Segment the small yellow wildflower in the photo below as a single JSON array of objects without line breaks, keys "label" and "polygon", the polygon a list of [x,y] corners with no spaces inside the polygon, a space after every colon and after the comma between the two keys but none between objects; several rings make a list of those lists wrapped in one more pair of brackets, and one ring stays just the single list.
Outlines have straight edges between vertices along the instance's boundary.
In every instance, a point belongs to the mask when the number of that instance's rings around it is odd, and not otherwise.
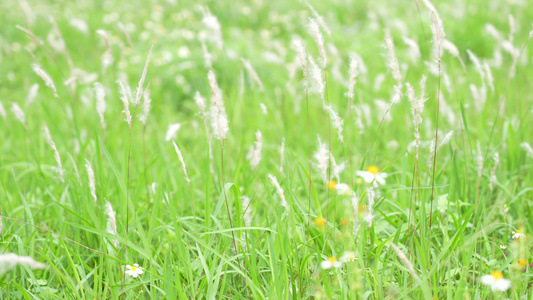
[{"label": "small yellow wildflower", "polygon": [[327,184],[327,188],[330,190],[334,190],[337,184],[335,181],[329,181]]},{"label": "small yellow wildflower", "polygon": [[322,227],[326,225],[327,224],[327,220],[325,218],[321,217],[317,217],[315,220],[315,224],[319,227]]},{"label": "small yellow wildflower", "polygon": [[379,172],[379,168],[376,166],[369,166],[367,169],[367,171],[373,174],[378,174]]},{"label": "small yellow wildflower", "polygon": [[518,259],[517,263],[519,263],[517,264],[523,267],[526,267],[527,265],[527,260],[523,258],[519,259]]},{"label": "small yellow wildflower", "polygon": [[347,226],[348,224],[348,219],[344,217],[343,216],[340,220],[340,224],[343,226]]}]

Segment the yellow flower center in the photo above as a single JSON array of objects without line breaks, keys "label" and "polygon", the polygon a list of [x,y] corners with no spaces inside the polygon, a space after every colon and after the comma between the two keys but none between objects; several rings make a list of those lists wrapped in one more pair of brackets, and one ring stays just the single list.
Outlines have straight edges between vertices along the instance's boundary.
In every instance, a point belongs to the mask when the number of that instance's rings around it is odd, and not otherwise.
[{"label": "yellow flower center", "polygon": [[491,271],[491,276],[493,276],[495,280],[498,280],[503,278],[503,273],[499,271],[493,271],[492,273]]},{"label": "yellow flower center", "polygon": [[336,257],[330,257],[329,256],[328,261],[332,263],[338,262],[337,261]]},{"label": "yellow flower center", "polygon": [[319,227],[321,227],[325,226],[327,222],[325,218],[321,217],[317,217],[315,220],[315,224]]},{"label": "yellow flower center", "polygon": [[527,265],[527,260],[522,258],[518,260],[518,264],[521,266],[526,267]]},{"label": "yellow flower center", "polygon": [[520,234],[522,232],[520,230],[516,230],[516,234]]},{"label": "yellow flower center", "polygon": [[378,167],[374,166],[369,166],[367,169],[367,171],[373,174],[378,174],[380,170],[379,169]]},{"label": "yellow flower center", "polygon": [[136,269],[135,265],[134,267],[133,265],[131,268],[132,271],[135,271]]},{"label": "yellow flower center", "polygon": [[348,224],[348,220],[344,217],[342,217],[340,221],[341,225],[343,226],[347,226]]},{"label": "yellow flower center", "polygon": [[337,184],[335,181],[329,181],[327,184],[327,188],[331,190],[334,190]]}]

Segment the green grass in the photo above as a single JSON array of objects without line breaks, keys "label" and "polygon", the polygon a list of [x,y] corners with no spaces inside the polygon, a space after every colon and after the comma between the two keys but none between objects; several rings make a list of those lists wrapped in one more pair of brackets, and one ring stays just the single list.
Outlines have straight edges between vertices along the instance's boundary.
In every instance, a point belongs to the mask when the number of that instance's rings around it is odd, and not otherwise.
[{"label": "green grass", "polygon": [[[297,1],[201,1],[220,21],[224,47],[206,41],[228,115],[230,132],[224,143],[213,138],[213,161],[209,157],[208,136],[194,98],[196,90],[209,101],[211,94],[200,39],[205,33],[202,10],[194,1],[121,1],[27,1],[27,5],[5,0],[0,5],[3,15],[0,30],[0,102],[7,112],[0,125],[0,214],[2,218],[0,252],[29,256],[49,266],[45,270],[19,266],[0,276],[0,299],[302,299],[531,299],[531,268],[518,266],[518,259],[531,260],[533,158],[520,146],[524,141],[533,144],[531,51],[526,46],[518,59],[515,77],[509,78],[514,58],[484,29],[487,22],[495,25],[504,40],[509,38],[509,13],[517,23],[512,44],[518,50],[525,46],[533,17],[533,7],[524,1],[433,1],[444,23],[446,38],[457,46],[467,70],[446,50],[442,58],[440,110],[436,111],[440,77],[431,74],[426,62],[433,60],[429,12],[421,1],[311,1],[332,32],[324,35],[328,59],[326,99],[344,120],[344,143],[340,143],[316,93],[309,94],[307,107],[302,75],[298,62],[291,41],[296,34],[303,39],[308,53],[318,60],[319,52],[306,26],[313,14],[305,4]],[[389,103],[395,82],[386,67],[385,28],[390,28],[404,83],[411,82],[418,96],[421,76],[428,76],[419,162],[408,146],[415,139],[410,105],[404,84],[402,101],[390,107],[390,121],[385,120],[376,99]],[[315,166],[309,167],[309,156],[318,150],[318,136],[338,162],[347,164],[339,179],[352,187],[361,207],[355,213],[350,198],[328,190]],[[130,104],[133,120],[131,134],[123,115],[117,79],[127,83],[135,92],[150,46],[154,47],[144,87],[148,85],[153,105],[145,127],[137,118],[143,108]],[[495,92],[487,88],[486,104],[478,112],[468,85],[483,84],[466,50],[491,63]],[[354,172],[375,165],[388,175],[385,185],[377,187],[372,226],[366,226],[369,187]],[[357,126],[357,113],[346,96],[350,53],[360,54],[368,71],[356,79],[354,106],[370,108],[362,113],[363,130]],[[507,292],[495,292],[480,283],[481,276],[499,269],[513,284]],[[171,141],[165,141],[167,126],[173,123],[182,124],[174,140],[181,150],[191,182],[189,187]],[[427,165],[430,143],[434,143],[438,115],[439,141],[452,130],[452,139],[437,152],[435,171]],[[358,259],[338,269],[321,270],[320,263],[331,256],[340,258],[345,251],[354,251]],[[106,92],[105,132],[96,111],[93,81],[101,82]],[[246,157],[259,129],[263,138],[262,160],[255,171]],[[64,183],[58,176],[54,154],[42,131],[45,122],[58,149],[65,174]],[[54,16],[69,55],[56,51],[47,37],[55,32],[48,16]],[[59,100],[32,70],[36,62],[51,76],[58,90]],[[104,29],[110,37],[113,63],[104,71],[101,60],[107,46],[96,30]],[[265,87],[261,93],[238,58],[249,59]],[[116,212],[117,237],[107,232],[106,199]],[[73,66],[95,76],[79,73],[75,90],[63,83],[72,76],[67,57],[71,57]],[[94,168],[97,202],[92,198],[85,166],[86,158]],[[421,58],[413,63],[403,33],[420,45]],[[267,175],[272,173],[281,184],[289,209],[283,206]],[[415,279],[390,245],[394,242],[411,262],[419,279]],[[138,263],[146,272],[137,278],[122,275],[126,264]],[[26,125],[22,125],[9,110],[14,101],[25,111]],[[69,24],[72,18],[84,20],[90,29],[84,34]],[[40,86],[34,102],[26,105],[27,94],[34,83]],[[39,45],[15,25],[30,29],[45,44]],[[492,65],[494,51],[502,52],[501,66]],[[286,141],[282,173],[280,169],[280,145]],[[517,228],[526,234],[527,239],[511,239]],[[380,88],[374,89],[377,74],[386,76]],[[324,228],[314,224],[317,216],[328,219]],[[251,210],[251,226],[245,225],[244,212]],[[241,196],[250,197],[250,206],[243,209]],[[132,46],[117,24],[125,24]],[[494,153],[499,153],[500,164],[494,169]],[[263,115],[259,103],[267,105],[268,113]],[[484,167],[478,176],[479,155]],[[355,220],[361,226],[354,236]],[[490,185],[493,169],[497,179]]]}]

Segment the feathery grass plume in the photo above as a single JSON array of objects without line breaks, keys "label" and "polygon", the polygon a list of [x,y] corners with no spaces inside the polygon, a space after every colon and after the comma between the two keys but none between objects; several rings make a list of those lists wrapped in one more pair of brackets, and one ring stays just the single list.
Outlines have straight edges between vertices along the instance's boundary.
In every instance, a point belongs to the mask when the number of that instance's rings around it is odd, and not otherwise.
[{"label": "feathery grass plume", "polygon": [[64,173],[62,165],[60,156],[55,144],[52,138],[46,123],[43,122],[43,129],[46,140],[54,152],[54,157],[57,164],[56,172],[57,171],[58,172],[60,179],[63,184],[64,180]]},{"label": "feathery grass plume", "polygon": [[419,157],[420,133],[420,126],[423,120],[422,115],[424,108],[424,104],[427,99],[424,94],[425,90],[426,76],[423,76],[420,82],[421,91],[419,97],[415,96],[414,88],[408,83],[406,85],[407,87],[408,97],[412,107],[411,110],[413,116],[414,130],[416,153],[415,156],[417,161]]},{"label": "feathery grass plume", "polygon": [[367,188],[367,198],[368,202],[367,203],[367,213],[364,219],[367,223],[369,229],[372,226],[372,222],[374,217],[373,214],[373,208],[375,200],[376,194],[374,189],[370,184]]},{"label": "feathery grass plume", "polygon": [[204,60],[204,66],[208,69],[212,69],[212,56],[208,50],[205,43],[203,39],[202,38],[201,42],[203,54]]},{"label": "feathery grass plume", "polygon": [[325,185],[326,184],[328,183],[328,175],[327,171],[328,167],[329,153],[327,148],[325,144],[322,143],[320,137],[318,137],[318,142],[319,146],[317,152],[315,152],[314,157],[316,161],[315,167],[319,170],[322,179]]},{"label": "feathery grass plume", "polygon": [[431,27],[433,39],[433,49],[432,47],[433,56],[437,62],[440,62],[443,50],[442,44],[444,43],[445,35],[443,23],[436,9],[433,5],[429,0],[423,0],[424,4],[428,9],[430,13],[432,20],[432,27]]},{"label": "feathery grass plume", "polygon": [[6,110],[5,109],[1,101],[0,103],[0,116],[5,119],[7,116]]},{"label": "feathery grass plume", "polygon": [[33,64],[33,69],[36,74],[40,77],[42,78],[42,79],[45,83],[53,92],[55,98],[59,99],[57,92],[57,90],[51,77],[37,64]]},{"label": "feathery grass plume", "polygon": [[533,159],[533,149],[529,143],[527,142],[522,142],[520,145],[523,150],[526,151],[528,157],[532,157]]},{"label": "feathery grass plume", "polygon": [[349,99],[349,103],[353,103],[354,96],[354,89],[355,85],[357,82],[357,77],[359,74],[359,65],[358,61],[353,54],[350,55],[349,64],[349,77],[348,90],[345,94]]},{"label": "feathery grass plume", "polygon": [[169,124],[165,135],[165,141],[169,141],[176,137],[176,134],[181,127],[181,124],[179,123],[172,123],[174,124]]},{"label": "feathery grass plume", "polygon": [[214,172],[213,165],[212,163],[214,159],[212,144],[211,136],[207,122],[206,103],[206,102],[205,98],[201,96],[201,94],[197,91],[195,94],[194,99],[196,104],[199,108],[200,109],[200,113],[202,117],[208,141],[208,147],[210,162],[210,168],[212,172],[213,174]]},{"label": "feathery grass plume", "polygon": [[173,144],[179,160],[182,166],[185,176],[186,180],[190,186],[190,180],[187,173],[186,167],[182,154],[180,150],[174,141],[172,141]]},{"label": "feathery grass plume", "polygon": [[249,61],[241,57],[240,59],[244,66],[247,70],[251,79],[252,79],[252,82],[255,82],[259,87],[259,89],[262,93],[264,90],[264,88],[262,83],[257,73]]},{"label": "feathery grass plume", "polygon": [[129,104],[128,91],[126,87],[121,80],[117,80],[120,88],[120,97],[122,101],[124,106],[124,110],[122,111],[125,115],[126,117],[125,121],[127,122],[130,129],[131,129],[132,119],[129,108]]},{"label": "feathery grass plume", "polygon": [[16,267],[18,265],[25,265],[31,268],[38,269],[42,269],[47,267],[46,265],[40,262],[36,261],[32,258],[28,256],[20,256],[16,254],[12,253],[7,253],[5,254],[0,254],[0,275],[2,275]]},{"label": "feathery grass plume", "polygon": [[250,227],[252,222],[251,209],[250,202],[250,198],[246,196],[242,196],[241,199],[242,206],[242,210],[244,213],[243,217],[245,224],[246,227]]},{"label": "feathery grass plume", "polygon": [[341,143],[344,143],[343,132],[343,127],[344,121],[339,116],[333,109],[330,105],[327,105],[323,107],[329,115],[331,120],[332,120],[333,125],[337,131],[338,137]]},{"label": "feathery grass plume", "polygon": [[281,187],[277,179],[274,175],[270,174],[268,174],[268,178],[269,178],[272,184],[276,188],[276,192],[280,198],[281,204],[286,210],[287,213],[289,213],[289,206],[285,199],[284,192],[283,188]]},{"label": "feathery grass plume", "polygon": [[223,45],[223,41],[220,22],[218,20],[209,10],[208,8],[202,8],[202,11],[204,15],[202,21],[202,22],[207,29],[211,31],[209,37],[206,38],[210,41],[211,41],[217,45],[219,49],[222,49]]},{"label": "feathery grass plume", "polygon": [[261,111],[263,115],[267,115],[268,113],[268,109],[266,105],[263,103],[258,104],[260,105]]},{"label": "feathery grass plume", "polygon": [[479,59],[475,54],[468,49],[467,48],[467,52],[470,59],[474,65],[476,71],[480,76],[483,83],[484,85],[485,79],[485,75],[484,68]]},{"label": "feathery grass plume", "polygon": [[420,280],[416,272],[415,271],[413,266],[411,262],[409,261],[404,252],[399,249],[395,244],[391,242],[391,246],[395,253],[396,253],[400,260],[403,264],[408,270],[413,278],[418,282],[420,281]]},{"label": "feathery grass plume", "polygon": [[344,170],[345,168],[345,164],[343,161],[341,164],[337,164],[335,159],[332,153],[330,153],[331,167],[332,173],[331,171],[331,176],[335,178],[337,182],[341,182],[340,177],[340,172],[341,174]]},{"label": "feathery grass plume", "polygon": [[96,110],[99,116],[101,125],[104,129],[106,128],[106,124],[104,115],[106,108],[105,96],[105,92],[104,88],[102,84],[98,82],[94,82],[94,90],[96,98]]},{"label": "feathery grass plume", "polygon": [[318,49],[322,60],[322,68],[326,68],[327,64],[327,59],[325,50],[323,37],[318,25],[315,19],[311,18],[309,18],[309,27]]},{"label": "feathery grass plume", "polygon": [[[118,238],[118,235],[116,221],[116,214],[110,202],[106,200],[105,201],[105,212],[107,216],[107,232],[117,237]],[[111,241],[115,248],[119,248],[119,243],[118,239],[113,239],[112,241]]]},{"label": "feathery grass plume", "polygon": [[35,98],[37,95],[39,87],[39,84],[36,83],[31,86],[27,96],[26,99],[26,105],[29,106],[34,102]]},{"label": "feathery grass plume", "polygon": [[319,66],[315,63],[314,59],[310,56],[309,55],[310,69],[310,79],[314,82],[311,86],[311,91],[312,91],[318,94],[321,98],[323,107],[327,106],[326,105],[325,98],[325,83],[322,76],[322,71]]},{"label": "feathery grass plume", "polygon": [[143,94],[143,87],[148,68],[150,60],[152,54],[153,46],[152,46],[148,54],[143,71],[140,79],[138,85],[135,98],[134,99],[134,105],[138,105]]},{"label": "feathery grass plume", "polygon": [[401,100],[402,94],[402,78],[398,61],[397,57],[396,57],[394,44],[392,38],[388,29],[385,29],[385,45],[387,49],[387,67],[391,73],[393,78],[396,82],[396,85],[394,87],[394,93],[391,100],[391,105],[397,103]]},{"label": "feathery grass plume", "polygon": [[475,108],[477,112],[481,112],[483,109],[485,105],[487,96],[487,92],[485,84],[484,85],[483,83],[481,87],[477,87],[474,83],[469,85],[470,90],[473,100]]},{"label": "feathery grass plume", "polygon": [[503,39],[500,33],[493,24],[489,23],[488,22],[485,26],[485,31],[490,35],[497,41],[501,43],[501,42]]},{"label": "feathery grass plume", "polygon": [[120,30],[124,35],[127,43],[130,48],[133,48],[133,44],[132,44],[130,36],[126,28],[122,22],[118,22],[117,25]]},{"label": "feathery grass plume", "polygon": [[351,202],[354,213],[354,240],[357,240],[357,238],[359,227],[359,198],[354,192],[351,198]]},{"label": "feathery grass plume", "polygon": [[285,143],[285,138],[282,138],[282,140],[280,148],[280,173],[283,173],[284,169],[284,161]]},{"label": "feathery grass plume", "polygon": [[460,53],[456,45],[451,42],[448,40],[444,39],[442,46],[445,50],[447,50],[450,54],[458,59],[464,71],[466,71],[466,68],[464,63],[460,55]]},{"label": "feathery grass plume", "polygon": [[89,185],[90,191],[94,201],[95,205],[97,205],[97,199],[95,183],[95,175],[91,164],[89,160],[86,159],[86,163],[85,164],[86,170],[88,177],[89,181]]},{"label": "feathery grass plume", "polygon": [[24,125],[24,128],[26,128],[26,116],[24,113],[24,112],[16,102],[11,102],[11,111],[17,120]]},{"label": "feathery grass plume", "polygon": [[143,92],[143,100],[144,100],[142,104],[142,112],[139,116],[139,120],[145,125],[151,109],[151,104],[150,89],[149,91],[150,83],[145,90]]},{"label": "feathery grass plume", "polygon": [[32,39],[40,45],[44,45],[44,42],[36,36],[33,32],[26,28],[17,24],[16,27],[18,29],[25,33]]},{"label": "feathery grass plume", "polygon": [[222,97],[221,92],[218,86],[214,72],[211,69],[208,73],[208,79],[212,94],[211,97],[210,114],[211,122],[213,129],[213,133],[216,139],[221,140],[225,140],[229,131],[227,115],[226,114],[224,104]]},{"label": "feathery grass plume", "polygon": [[511,14],[508,15],[509,29],[509,37],[508,39],[511,44],[513,41],[514,35],[516,31],[516,22],[514,18]]},{"label": "feathery grass plume", "polygon": [[404,44],[408,46],[409,50],[409,52],[408,52],[411,59],[412,63],[417,63],[419,60],[421,56],[420,49],[418,44],[416,41],[405,36],[404,35],[403,40]]},{"label": "feathery grass plume", "polygon": [[106,31],[102,29],[99,29],[95,32],[99,35],[104,39],[106,46],[106,50],[102,55],[102,64],[104,72],[114,61],[112,54],[111,46],[109,38]]},{"label": "feathery grass plume", "polygon": [[430,149],[428,158],[427,163],[427,168],[430,169],[431,167],[432,160],[434,156],[441,147],[449,142],[453,134],[453,129],[452,131],[445,135],[438,145],[436,149],[434,143],[431,143],[430,145]]},{"label": "feathery grass plume", "polygon": [[323,17],[317,13],[317,11],[310,5],[308,1],[305,1],[305,3],[311,11],[319,25],[321,26],[328,36],[331,36],[331,32],[330,30],[325,23]]},{"label": "feathery grass plume", "polygon": [[487,83],[489,86],[491,90],[491,92],[494,92],[494,78],[493,78],[491,69],[487,62],[485,61],[483,64],[484,69],[486,77]]},{"label": "feathery grass plume", "polygon": [[255,132],[256,138],[255,144],[250,147],[250,150],[247,156],[248,161],[249,160],[253,170],[256,170],[261,160],[262,142],[262,135],[260,131],[259,130]]},{"label": "feathery grass plume", "polygon": [[300,38],[295,38],[292,40],[292,44],[296,50],[300,64],[302,68],[303,75],[304,81],[304,88],[307,93],[308,89],[308,80],[307,61],[307,57],[303,43]]},{"label": "feathery grass plume", "polygon": [[493,156],[494,164],[491,174],[489,185],[490,190],[493,190],[494,183],[497,181],[496,171],[500,160],[499,161],[499,156],[498,152],[495,152]]}]

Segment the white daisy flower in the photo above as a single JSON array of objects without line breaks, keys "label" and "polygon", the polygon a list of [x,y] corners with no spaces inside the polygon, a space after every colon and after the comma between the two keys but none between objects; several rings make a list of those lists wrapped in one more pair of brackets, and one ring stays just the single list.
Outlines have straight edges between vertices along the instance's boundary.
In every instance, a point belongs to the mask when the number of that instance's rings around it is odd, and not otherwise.
[{"label": "white daisy flower", "polygon": [[340,259],[340,261],[345,263],[352,262],[353,262],[357,259],[356,254],[355,252],[350,251],[346,251]]},{"label": "white daisy flower", "polygon": [[504,250],[508,247],[505,245],[501,245],[499,246],[501,250]]},{"label": "white daisy flower", "polygon": [[144,273],[144,272],[140,266],[138,265],[140,264],[134,264],[133,266],[129,265],[126,265],[127,270],[128,269],[125,273],[130,276],[134,277],[138,277],[139,275]]},{"label": "white daisy flower", "polygon": [[503,273],[499,271],[493,271],[490,275],[486,275],[482,276],[480,280],[482,284],[487,285],[491,287],[492,291],[500,291],[504,292],[511,287],[511,281],[507,279],[503,278]]},{"label": "white daisy flower", "polygon": [[344,183],[337,183],[334,181],[330,181],[329,183],[328,181],[327,187],[328,189],[337,191],[337,194],[340,195],[344,195],[348,196],[351,195],[352,191],[351,187],[348,185]]},{"label": "white daisy flower", "polygon": [[329,257],[328,259],[321,262],[321,268],[326,270],[334,267],[335,268],[342,268],[343,264],[343,263],[339,261],[334,257]]},{"label": "white daisy flower", "polygon": [[369,166],[366,171],[357,171],[354,173],[358,176],[362,177],[363,180],[367,183],[372,183],[375,187],[386,184],[385,179],[388,176],[387,173],[380,173],[380,171],[378,167],[374,166]]},{"label": "white daisy flower", "polygon": [[512,237],[513,239],[526,238],[526,236],[519,230],[515,230],[517,231],[513,232],[513,236]]}]

